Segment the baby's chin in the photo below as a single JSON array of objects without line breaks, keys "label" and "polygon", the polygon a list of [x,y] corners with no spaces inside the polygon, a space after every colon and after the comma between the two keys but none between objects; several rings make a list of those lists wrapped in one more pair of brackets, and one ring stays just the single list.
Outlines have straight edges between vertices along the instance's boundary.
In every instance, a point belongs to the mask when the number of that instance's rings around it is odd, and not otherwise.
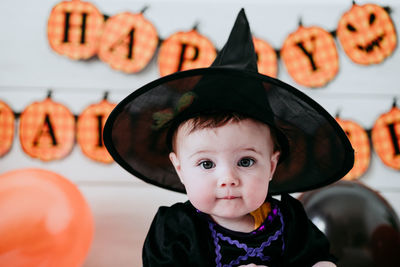
[{"label": "baby's chin", "polygon": [[227,197],[225,198],[217,198],[213,201],[208,201],[206,202],[202,201],[198,201],[189,199],[192,205],[200,212],[221,217],[228,219],[233,219],[242,217],[259,208],[263,204],[265,200],[253,201],[251,203],[244,201],[242,197]]},{"label": "baby's chin", "polygon": [[228,208],[210,209],[202,209],[196,208],[201,212],[209,215],[218,223],[219,220],[226,220],[234,221],[242,219],[250,214],[251,211],[250,211],[246,209],[239,209],[232,207],[226,207]]}]

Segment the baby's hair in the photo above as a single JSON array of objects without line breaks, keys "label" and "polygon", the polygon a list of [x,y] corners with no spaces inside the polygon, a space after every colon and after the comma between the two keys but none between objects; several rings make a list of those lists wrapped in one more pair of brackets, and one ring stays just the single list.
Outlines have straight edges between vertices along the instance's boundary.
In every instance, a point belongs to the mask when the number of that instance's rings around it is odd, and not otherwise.
[{"label": "baby's hair", "polygon": [[270,134],[274,145],[274,151],[281,151],[281,147],[278,140],[275,128],[270,126],[271,125],[266,124],[248,116],[235,112],[224,111],[222,112],[214,112],[204,113],[194,117],[192,117],[181,122],[178,126],[173,129],[173,133],[171,136],[171,150],[175,152],[176,145],[176,141],[177,131],[180,125],[190,120],[191,121],[190,126],[191,127],[189,132],[191,133],[199,129],[214,128],[220,127],[226,125],[227,123],[234,122],[236,123],[248,119],[250,119],[256,122],[261,123],[268,126],[270,130]]}]

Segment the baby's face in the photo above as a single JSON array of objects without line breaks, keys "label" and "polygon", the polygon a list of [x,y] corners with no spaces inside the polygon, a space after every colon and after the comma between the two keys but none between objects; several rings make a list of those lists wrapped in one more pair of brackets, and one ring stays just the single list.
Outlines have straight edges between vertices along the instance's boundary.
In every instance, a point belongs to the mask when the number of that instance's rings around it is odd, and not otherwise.
[{"label": "baby's face", "polygon": [[190,121],[183,124],[179,127],[176,137],[175,153],[170,153],[170,158],[182,182],[185,186],[189,200],[197,209],[212,216],[216,221],[230,219],[237,219],[256,209],[265,201],[268,191],[269,182],[275,170],[279,156],[279,152],[273,152],[273,144],[268,126],[252,120],[248,119],[240,122],[232,122],[220,127],[200,129],[190,132]]}]

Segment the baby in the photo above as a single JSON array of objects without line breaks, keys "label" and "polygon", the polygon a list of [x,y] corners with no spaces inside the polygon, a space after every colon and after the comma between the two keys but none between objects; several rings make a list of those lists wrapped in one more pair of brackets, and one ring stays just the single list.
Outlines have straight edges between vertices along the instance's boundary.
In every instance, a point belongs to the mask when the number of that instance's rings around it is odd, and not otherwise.
[{"label": "baby", "polygon": [[[335,120],[318,104],[296,89],[278,80],[257,73],[257,59],[248,22],[242,9],[226,44],[210,67],[176,73],[159,79],[134,92],[120,103],[109,116],[104,131],[104,143],[116,162],[138,178],[158,186],[187,194],[188,201],[159,209],[148,232],[143,249],[143,266],[334,266],[335,259],[329,252],[329,243],[326,237],[308,218],[300,202],[288,194],[318,188],[336,181],[345,175],[352,167],[354,160],[353,150],[347,137]],[[281,195],[279,201],[271,195]]]},{"label": "baby", "polygon": [[[246,266],[263,266],[254,263],[272,266],[336,266],[327,260],[333,259],[329,252],[329,246],[323,235],[307,219],[296,200],[286,195],[283,203],[267,197],[269,184],[279,161],[280,146],[277,140],[275,130],[263,123],[236,113],[224,112],[197,116],[181,123],[172,136],[173,151],[168,155],[186,191],[190,202],[176,204],[169,208],[163,207],[159,210],[145,242],[143,254],[144,266],[237,266],[243,263],[253,263]],[[297,253],[291,255],[290,248],[303,245],[307,248],[301,248],[303,254]],[[295,236],[287,237],[289,232],[295,232]],[[294,214],[296,221],[288,220]]]}]

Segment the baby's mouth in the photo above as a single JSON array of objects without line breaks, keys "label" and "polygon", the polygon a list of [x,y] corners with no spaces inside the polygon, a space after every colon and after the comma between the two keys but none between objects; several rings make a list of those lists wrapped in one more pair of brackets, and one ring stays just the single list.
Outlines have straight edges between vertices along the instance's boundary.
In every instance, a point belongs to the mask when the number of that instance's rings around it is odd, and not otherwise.
[{"label": "baby's mouth", "polygon": [[222,197],[222,199],[230,200],[240,198],[236,196],[232,196],[228,195],[229,196]]}]

